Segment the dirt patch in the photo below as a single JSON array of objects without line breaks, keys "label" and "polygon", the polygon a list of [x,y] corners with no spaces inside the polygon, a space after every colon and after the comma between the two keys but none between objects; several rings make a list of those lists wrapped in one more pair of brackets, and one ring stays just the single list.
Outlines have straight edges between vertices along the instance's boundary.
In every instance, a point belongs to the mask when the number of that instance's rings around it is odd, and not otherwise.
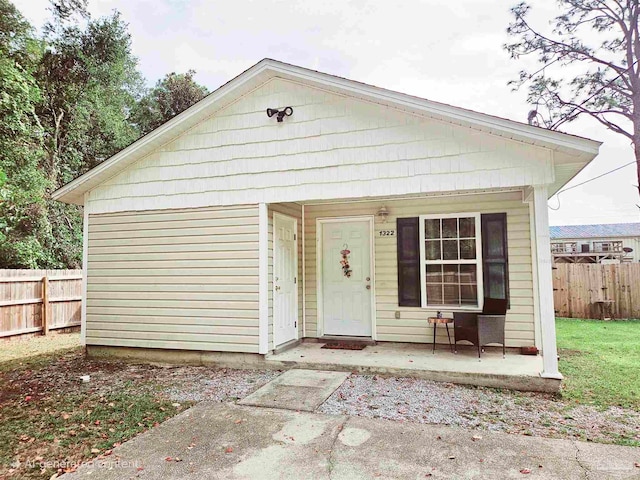
[{"label": "dirt patch", "polygon": [[110,458],[112,448],[174,415],[200,400],[227,401],[244,397],[280,374],[276,371],[260,371],[221,369],[201,367],[143,365],[87,358],[79,347],[71,352],[56,353],[3,363],[0,372],[0,478],[50,478],[53,473],[74,470],[80,462],[97,457]]}]

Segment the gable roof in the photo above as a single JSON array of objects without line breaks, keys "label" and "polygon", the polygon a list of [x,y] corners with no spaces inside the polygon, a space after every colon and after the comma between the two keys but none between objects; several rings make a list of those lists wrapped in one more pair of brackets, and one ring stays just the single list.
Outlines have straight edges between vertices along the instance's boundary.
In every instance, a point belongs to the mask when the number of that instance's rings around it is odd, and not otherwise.
[{"label": "gable roof", "polygon": [[551,239],[597,238],[622,237],[640,237],[640,223],[618,223],[616,224],[601,224],[581,225],[559,226],[550,226],[550,232]]},{"label": "gable roof", "polygon": [[132,164],[173,140],[199,123],[274,77],[284,78],[343,95],[396,108],[403,111],[449,122],[529,144],[549,148],[555,152],[554,159],[556,180],[549,190],[550,195],[557,191],[591,161],[597,155],[601,142],[550,130],[401,93],[270,59],[263,59],[186,110],[144,136],[86,173],[53,192],[52,198],[68,203],[83,204],[84,194],[122,171]]}]

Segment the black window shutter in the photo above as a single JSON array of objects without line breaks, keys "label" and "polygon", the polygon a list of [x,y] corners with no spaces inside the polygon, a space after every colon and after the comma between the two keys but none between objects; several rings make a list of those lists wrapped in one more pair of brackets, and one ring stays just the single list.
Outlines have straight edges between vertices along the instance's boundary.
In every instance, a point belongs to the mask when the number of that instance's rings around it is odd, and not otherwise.
[{"label": "black window shutter", "polygon": [[398,277],[398,300],[399,306],[410,306],[417,307],[421,306],[420,263],[419,234],[419,217],[411,218],[397,218],[397,255]]},{"label": "black window shutter", "polygon": [[484,298],[506,299],[509,305],[509,280],[508,257],[507,232],[507,217],[506,213],[496,213],[492,214],[482,214],[481,219],[483,266]]}]

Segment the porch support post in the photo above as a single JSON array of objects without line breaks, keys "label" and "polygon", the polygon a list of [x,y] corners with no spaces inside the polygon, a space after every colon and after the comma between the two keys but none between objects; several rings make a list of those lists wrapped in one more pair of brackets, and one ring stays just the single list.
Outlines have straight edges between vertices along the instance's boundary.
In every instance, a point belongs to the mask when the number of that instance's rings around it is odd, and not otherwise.
[{"label": "porch support post", "polygon": [[83,239],[82,262],[82,287],[81,314],[81,329],[80,340],[82,346],[86,346],[87,311],[87,293],[88,271],[88,246],[89,224],[89,194],[88,192],[84,194],[83,213]]},{"label": "porch support post", "polygon": [[542,377],[559,379],[563,378],[558,369],[555,323],[555,316],[552,277],[552,258],[551,254],[547,196],[548,191],[546,185],[533,186],[533,205],[535,224],[535,232],[530,232],[536,236],[534,257],[537,261],[537,276],[537,288],[542,348],[543,368]]},{"label": "porch support post", "polygon": [[260,203],[258,208],[259,212],[259,242],[258,246],[259,250],[259,348],[259,354],[266,354],[268,351],[268,259],[268,207],[266,203]]}]

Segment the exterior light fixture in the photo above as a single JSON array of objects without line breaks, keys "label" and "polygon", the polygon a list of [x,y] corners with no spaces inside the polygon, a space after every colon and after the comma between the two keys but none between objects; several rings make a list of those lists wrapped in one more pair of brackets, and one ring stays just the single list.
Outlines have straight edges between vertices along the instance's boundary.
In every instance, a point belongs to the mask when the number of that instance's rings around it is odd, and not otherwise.
[{"label": "exterior light fixture", "polygon": [[381,219],[382,223],[386,223],[387,218],[389,214],[389,213],[388,209],[384,206],[383,206],[377,211],[376,215]]},{"label": "exterior light fixture", "polygon": [[283,123],[283,118],[286,116],[291,116],[293,112],[293,111],[292,107],[288,106],[290,107],[286,107],[281,110],[276,109],[268,108],[266,112],[269,118],[273,117],[271,116],[277,115],[277,122],[281,123],[282,121]]}]

